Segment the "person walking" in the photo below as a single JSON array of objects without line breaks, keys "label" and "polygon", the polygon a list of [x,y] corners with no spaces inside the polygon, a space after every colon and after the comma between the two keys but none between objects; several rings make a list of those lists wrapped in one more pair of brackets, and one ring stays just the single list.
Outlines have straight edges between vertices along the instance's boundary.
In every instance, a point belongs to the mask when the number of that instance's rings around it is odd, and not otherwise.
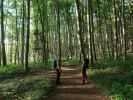
[{"label": "person walking", "polygon": [[60,84],[60,80],[61,72],[62,72],[59,66],[58,61],[57,59],[54,59],[54,69],[56,73],[56,84]]},{"label": "person walking", "polygon": [[84,62],[82,68],[82,84],[85,85],[83,84],[87,83],[88,76],[87,75],[87,71],[89,64],[89,59],[85,58],[87,59],[84,59]]}]

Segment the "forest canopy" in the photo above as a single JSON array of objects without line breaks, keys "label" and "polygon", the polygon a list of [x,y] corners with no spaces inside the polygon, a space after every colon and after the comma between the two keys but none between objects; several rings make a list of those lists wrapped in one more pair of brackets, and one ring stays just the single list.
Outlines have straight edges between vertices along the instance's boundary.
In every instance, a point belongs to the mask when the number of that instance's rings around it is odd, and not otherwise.
[{"label": "forest canopy", "polygon": [[1,0],[1,34],[0,55],[1,53],[0,62],[5,65],[14,63],[17,64],[24,64],[26,58],[29,59],[29,62],[41,62],[45,63],[51,58],[55,56],[59,57],[59,59],[79,58],[84,58],[88,57],[91,61],[91,64],[95,63],[99,59],[105,58],[105,57],[117,59],[117,58],[121,58],[125,59],[128,54],[133,52],[133,33],[132,35],[133,29],[133,1],[131,0],[81,0],[31,0]]}]

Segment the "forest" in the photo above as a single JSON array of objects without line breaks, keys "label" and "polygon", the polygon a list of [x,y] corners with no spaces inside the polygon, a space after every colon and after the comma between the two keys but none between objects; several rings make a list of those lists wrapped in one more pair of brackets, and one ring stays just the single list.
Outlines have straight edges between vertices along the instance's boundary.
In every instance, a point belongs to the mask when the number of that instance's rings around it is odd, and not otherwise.
[{"label": "forest", "polygon": [[[129,100],[133,100],[133,0],[0,0],[0,100],[69,100]],[[86,85],[82,85],[82,79],[83,71],[82,73],[85,58],[88,59],[88,66],[86,70],[88,81]],[[58,66],[57,70],[54,70],[53,65],[55,57],[58,61]],[[55,80],[58,79],[58,68],[59,70],[59,77],[61,84],[56,84]]]}]

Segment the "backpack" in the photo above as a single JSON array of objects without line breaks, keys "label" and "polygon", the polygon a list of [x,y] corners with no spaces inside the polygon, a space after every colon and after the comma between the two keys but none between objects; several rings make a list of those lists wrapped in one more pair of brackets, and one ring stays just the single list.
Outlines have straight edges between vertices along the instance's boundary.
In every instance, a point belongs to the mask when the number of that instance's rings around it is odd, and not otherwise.
[{"label": "backpack", "polygon": [[54,69],[57,68],[57,60],[54,60],[54,64],[53,65]]},{"label": "backpack", "polygon": [[87,59],[85,59],[85,61],[83,65],[84,68],[89,68],[89,60]]}]

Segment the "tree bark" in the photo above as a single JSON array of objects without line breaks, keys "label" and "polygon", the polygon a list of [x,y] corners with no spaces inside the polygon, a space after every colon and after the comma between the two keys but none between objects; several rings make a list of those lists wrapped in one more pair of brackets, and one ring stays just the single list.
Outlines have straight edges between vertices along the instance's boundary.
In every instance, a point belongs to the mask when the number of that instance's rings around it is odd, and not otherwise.
[{"label": "tree bark", "polygon": [[1,46],[2,50],[1,48],[2,52],[1,51],[2,55],[2,64],[5,66],[7,64],[6,57],[5,44],[4,39],[5,41],[5,37],[4,26],[4,8],[3,10],[4,6],[3,8],[4,0],[1,0]]},{"label": "tree bark", "polygon": [[77,11],[78,15],[78,28],[79,28],[78,32],[80,40],[81,52],[83,56],[83,59],[87,58],[86,57],[84,46],[84,40],[82,34],[83,36],[83,33],[82,28],[83,30],[82,23],[82,18],[81,14],[82,10],[81,9],[81,5],[80,0],[76,0]]},{"label": "tree bark", "polygon": [[60,27],[60,11],[59,4],[59,0],[56,0],[56,4],[57,16],[57,30],[58,36],[59,50],[59,65],[60,69],[62,64],[61,63],[61,58],[62,54],[61,49],[61,40]]},{"label": "tree bark", "polygon": [[125,14],[124,16],[125,10],[124,9],[125,5],[124,7],[125,0],[122,0],[122,26],[123,40],[123,45],[122,49],[123,55],[123,60],[127,59],[126,58],[126,39],[125,26]]},{"label": "tree bark", "polygon": [[23,1],[23,8],[22,13],[23,13],[22,17],[23,15],[22,20],[22,27],[21,40],[22,45],[21,52],[21,64],[24,64],[24,46],[25,42],[24,44],[25,38],[24,36],[25,32],[25,4],[24,0]]},{"label": "tree bark", "polygon": [[92,52],[96,52],[94,50],[94,41],[93,28],[93,16],[92,5],[92,1],[90,0],[88,1],[88,5],[89,19],[89,27],[90,41],[90,48],[91,62],[91,68],[94,64],[94,53]]},{"label": "tree bark", "polygon": [[27,29],[26,42],[26,46],[25,59],[25,71],[28,72],[29,70],[28,64],[29,50],[29,45],[30,31],[30,0],[27,0],[27,11],[28,15],[27,24]]}]

